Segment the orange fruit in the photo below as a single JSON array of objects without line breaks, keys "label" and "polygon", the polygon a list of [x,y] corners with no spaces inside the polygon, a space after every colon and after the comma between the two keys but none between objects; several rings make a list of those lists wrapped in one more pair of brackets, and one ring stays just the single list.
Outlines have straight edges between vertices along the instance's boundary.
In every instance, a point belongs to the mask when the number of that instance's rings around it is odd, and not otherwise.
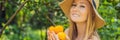
[{"label": "orange fruit", "polygon": [[64,28],[62,27],[64,26],[59,25],[55,26],[55,29],[54,30],[56,34],[60,32],[63,32]]},{"label": "orange fruit", "polygon": [[66,40],[66,34],[64,32],[60,32],[56,35],[58,35],[59,40]]},{"label": "orange fruit", "polygon": [[50,26],[48,30],[51,32],[54,31],[55,27],[54,26]]}]

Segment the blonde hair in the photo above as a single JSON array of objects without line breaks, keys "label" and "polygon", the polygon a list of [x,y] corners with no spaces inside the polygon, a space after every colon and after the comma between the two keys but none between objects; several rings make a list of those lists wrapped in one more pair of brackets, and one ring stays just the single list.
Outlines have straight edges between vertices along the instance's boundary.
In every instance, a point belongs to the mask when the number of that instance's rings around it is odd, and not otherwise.
[{"label": "blonde hair", "polygon": [[[94,17],[94,13],[91,11],[88,12],[87,22],[87,26],[85,30],[85,35],[83,39],[83,40],[87,40],[93,33],[95,30],[95,26]],[[75,40],[75,39],[77,36],[77,30],[76,23],[72,22],[71,18],[70,20],[70,15],[68,18],[70,23],[69,31],[68,32],[68,36],[69,36],[71,40]],[[93,9],[91,5],[89,10],[92,10],[90,9],[94,10]],[[73,34],[74,34],[74,35],[73,36]]]}]

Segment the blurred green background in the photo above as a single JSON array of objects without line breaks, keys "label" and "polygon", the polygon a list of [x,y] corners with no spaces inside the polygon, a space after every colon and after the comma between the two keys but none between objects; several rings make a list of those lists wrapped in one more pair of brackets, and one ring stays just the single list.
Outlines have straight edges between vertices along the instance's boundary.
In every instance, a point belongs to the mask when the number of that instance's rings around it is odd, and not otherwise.
[{"label": "blurred green background", "polygon": [[[66,29],[69,25],[67,24],[69,24],[67,19],[60,8],[58,4],[59,4],[59,2],[63,1],[61,0],[29,0],[25,5],[15,17],[11,22],[9,25],[8,24],[6,28],[3,32],[2,36],[1,36],[0,40],[47,40],[47,38],[46,31],[49,26],[53,25],[52,22],[55,24],[58,25],[63,25]],[[106,24],[103,28],[99,29],[98,30],[99,34],[101,38],[101,40],[120,40],[120,15],[119,17],[120,13],[120,0],[100,0],[100,5],[98,9],[97,9],[101,16],[105,19],[106,23]],[[0,29],[4,27],[5,25],[5,24],[15,12],[18,8],[25,0],[0,0]],[[53,22],[49,21],[49,20],[50,18],[52,21]],[[49,16],[49,19],[48,18]]]}]

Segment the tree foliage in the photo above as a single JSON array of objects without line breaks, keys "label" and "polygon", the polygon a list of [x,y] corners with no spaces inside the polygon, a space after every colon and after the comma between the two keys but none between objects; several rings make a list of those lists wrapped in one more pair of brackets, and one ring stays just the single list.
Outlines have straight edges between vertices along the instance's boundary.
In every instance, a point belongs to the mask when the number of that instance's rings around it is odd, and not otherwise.
[{"label": "tree foliage", "polygon": [[[11,22],[9,25],[8,24],[5,30],[4,30],[1,38],[0,39],[3,40],[47,40],[46,29],[51,25],[63,25],[66,29],[69,25],[68,20],[60,8],[58,4],[59,4],[59,2],[63,1],[61,0],[29,0],[25,5],[15,17]],[[120,13],[120,0],[100,0],[100,5],[98,9],[97,9],[100,15],[105,19],[106,23],[106,24],[103,28],[99,29],[98,28],[98,32],[101,38],[101,40],[120,40],[120,15],[119,17]],[[6,0],[0,0],[0,4],[2,4],[2,6],[1,5],[0,7],[0,27],[4,27],[6,22],[8,21],[13,14],[24,1],[25,3],[25,0],[10,0],[4,1]],[[3,8],[5,10],[2,10]],[[4,16],[1,16],[2,15]],[[50,21],[51,20],[53,21]],[[1,8],[2,7],[2,9]]]}]

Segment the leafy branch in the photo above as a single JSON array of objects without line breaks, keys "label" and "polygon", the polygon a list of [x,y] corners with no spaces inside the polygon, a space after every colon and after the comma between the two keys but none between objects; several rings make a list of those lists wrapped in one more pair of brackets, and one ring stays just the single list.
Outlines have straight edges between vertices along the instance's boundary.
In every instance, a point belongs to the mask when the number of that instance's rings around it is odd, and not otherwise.
[{"label": "leafy branch", "polygon": [[15,17],[18,13],[28,1],[29,0],[26,0],[26,1],[22,3],[16,11],[5,24],[5,25],[0,31],[0,38],[3,32],[7,26],[7,25],[11,24],[10,23]]}]

